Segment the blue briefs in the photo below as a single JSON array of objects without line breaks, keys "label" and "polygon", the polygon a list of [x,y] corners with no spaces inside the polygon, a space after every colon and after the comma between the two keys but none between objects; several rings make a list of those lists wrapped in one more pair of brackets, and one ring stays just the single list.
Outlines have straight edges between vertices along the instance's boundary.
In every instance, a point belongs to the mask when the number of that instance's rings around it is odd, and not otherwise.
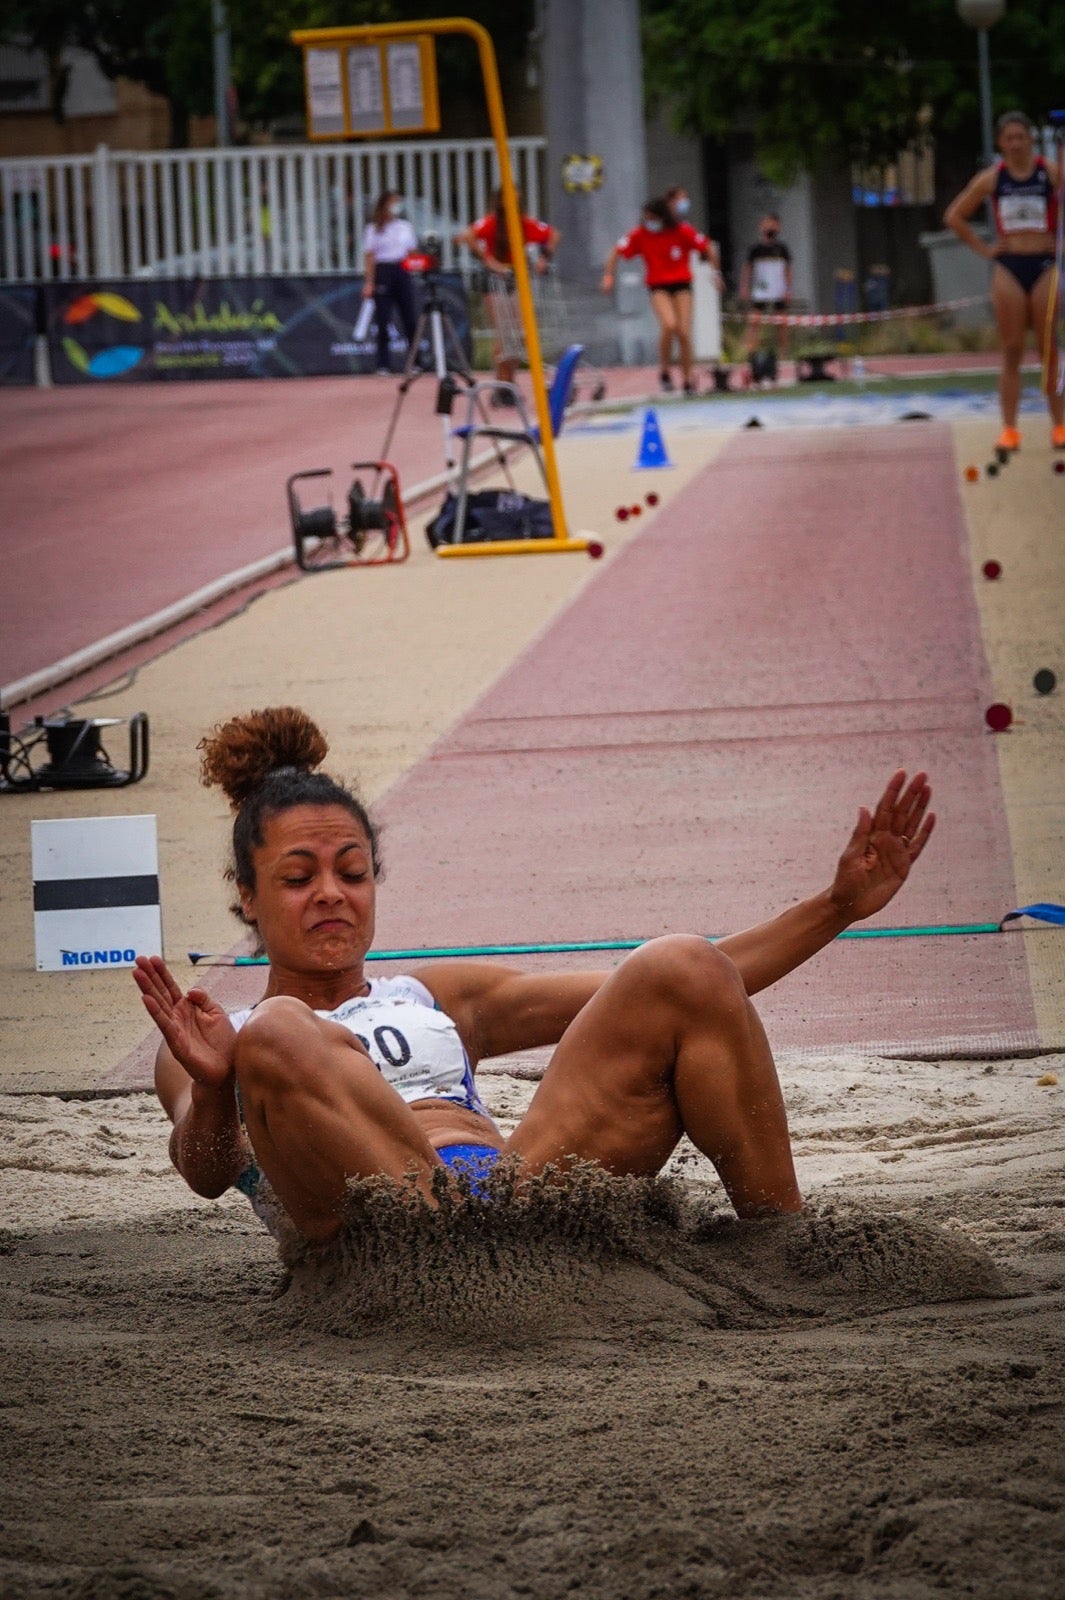
[{"label": "blue briefs", "polygon": [[484,1198],[484,1181],[493,1166],[500,1157],[501,1151],[495,1147],[476,1143],[456,1143],[438,1147],[436,1152],[443,1163],[464,1173],[470,1181],[471,1193],[478,1198]]}]

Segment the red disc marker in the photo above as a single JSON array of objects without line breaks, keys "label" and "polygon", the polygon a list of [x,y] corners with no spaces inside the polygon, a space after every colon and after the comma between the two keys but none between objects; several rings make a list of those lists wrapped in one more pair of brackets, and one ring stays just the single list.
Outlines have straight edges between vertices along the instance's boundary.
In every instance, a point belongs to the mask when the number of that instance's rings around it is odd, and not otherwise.
[{"label": "red disc marker", "polygon": [[[646,503],[649,507],[657,506],[659,502],[659,495],[653,491],[645,495]],[[1059,469],[1065,471],[1065,463],[1058,463],[1055,470]]]},{"label": "red disc marker", "polygon": [[1012,709],[1004,703],[992,703],[985,712],[985,722],[992,731],[999,732],[1007,730],[1011,725],[1013,718]]},{"label": "red disc marker", "polygon": [[1001,575],[1002,569],[1001,565],[997,560],[989,559],[983,563],[982,570],[983,576],[989,580],[997,580]]},{"label": "red disc marker", "polygon": [[615,515],[618,521],[623,522],[628,520],[630,514],[628,506],[621,506],[617,508]]}]

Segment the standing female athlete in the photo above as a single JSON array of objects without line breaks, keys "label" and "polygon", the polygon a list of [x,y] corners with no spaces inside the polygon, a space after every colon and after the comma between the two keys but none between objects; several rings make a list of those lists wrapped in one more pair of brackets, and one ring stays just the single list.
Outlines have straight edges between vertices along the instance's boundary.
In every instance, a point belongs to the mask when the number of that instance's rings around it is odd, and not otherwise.
[{"label": "standing female athlete", "polygon": [[670,369],[674,340],[678,348],[684,394],[696,393],[692,377],[692,275],[689,256],[695,252],[712,265],[720,280],[720,259],[716,244],[678,216],[667,198],[655,198],[644,205],[640,224],[614,246],[605,266],[600,288],[607,294],[613,290],[616,262],[621,258],[642,257],[653,308],[659,324],[660,383],[663,391],[671,392],[674,386]]},{"label": "standing female athlete", "polygon": [[[375,827],[355,795],[316,769],[328,753],[324,737],[303,712],[277,707],[230,720],[202,742],[204,782],[221,786],[234,808],[232,867],[242,919],[255,929],[271,963],[260,1003],[230,1017],[200,988],[183,995],[160,957],[139,959],[133,976],[163,1037],[156,1064],[156,1090],[173,1124],[170,1158],[195,1193],[215,1198],[234,1185],[246,1192],[268,1225],[279,1228],[278,1204],[305,1239],[326,1240],[340,1229],[348,1180],[373,1175],[412,1179],[431,1201],[434,1172],[461,1161],[475,1179],[506,1151],[531,1175],[578,1158],[620,1175],[657,1173],[684,1133],[712,1161],[740,1217],[800,1210],[784,1104],[769,1044],[749,997],[802,964],[852,922],[881,910],[901,887],[933,829],[926,775],[895,774],[873,812],[863,808],[828,888],[765,923],[711,945],[699,936],[669,936],[642,945],[611,971],[532,974],[483,960],[429,961],[404,977],[368,977],[380,859]],[[543,1046],[556,1047],[528,1111],[505,1140],[478,1097],[473,1074],[480,1059]]]},{"label": "standing female athlete", "polygon": [[[968,246],[994,264],[991,280],[992,303],[1000,339],[1002,362],[999,388],[1003,426],[998,442],[999,449],[1018,450],[1022,439],[1017,425],[1021,386],[1021,368],[1028,326],[1032,327],[1046,376],[1047,401],[1052,421],[1051,442],[1054,449],[1065,449],[1065,399],[1057,390],[1057,355],[1052,333],[1054,297],[1062,292],[1054,271],[1059,177],[1055,163],[1034,154],[1033,129],[1025,113],[1013,110],[998,118],[995,138],[1003,159],[978,174],[948,207],[943,220]],[[969,220],[987,200],[993,205],[996,240],[987,245],[969,224]]]}]

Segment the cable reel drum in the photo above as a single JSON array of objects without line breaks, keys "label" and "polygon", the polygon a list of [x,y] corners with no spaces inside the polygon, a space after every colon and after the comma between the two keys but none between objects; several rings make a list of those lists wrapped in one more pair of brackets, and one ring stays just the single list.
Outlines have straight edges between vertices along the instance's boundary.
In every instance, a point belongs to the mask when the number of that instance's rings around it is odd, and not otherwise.
[{"label": "cable reel drum", "polygon": [[366,461],[352,463],[353,472],[370,472],[368,490],[358,476],[352,481],[347,494],[347,516],[338,517],[330,496],[328,504],[306,505],[299,486],[314,480],[332,479],[332,469],[317,469],[294,474],[285,483],[297,563],[304,572],[318,572],[356,566],[369,566],[405,561],[410,548],[397,470],[388,461]]}]

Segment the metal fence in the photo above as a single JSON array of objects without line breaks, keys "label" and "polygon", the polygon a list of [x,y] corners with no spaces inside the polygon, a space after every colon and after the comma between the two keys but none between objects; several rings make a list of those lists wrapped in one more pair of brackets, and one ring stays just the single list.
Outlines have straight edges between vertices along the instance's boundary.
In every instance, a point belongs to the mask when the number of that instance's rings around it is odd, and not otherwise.
[{"label": "metal fence", "polygon": [[[444,266],[465,265],[465,251],[455,248],[454,235],[489,209],[491,193],[498,181],[498,162],[493,140],[151,152],[114,152],[100,145],[94,155],[0,160],[0,282],[32,284],[60,279],[325,273],[362,270],[361,232],[378,194],[398,190],[407,198],[411,220],[420,236],[433,231],[441,236]],[[528,212],[540,214],[545,140],[533,137],[510,141],[512,167]]]}]

